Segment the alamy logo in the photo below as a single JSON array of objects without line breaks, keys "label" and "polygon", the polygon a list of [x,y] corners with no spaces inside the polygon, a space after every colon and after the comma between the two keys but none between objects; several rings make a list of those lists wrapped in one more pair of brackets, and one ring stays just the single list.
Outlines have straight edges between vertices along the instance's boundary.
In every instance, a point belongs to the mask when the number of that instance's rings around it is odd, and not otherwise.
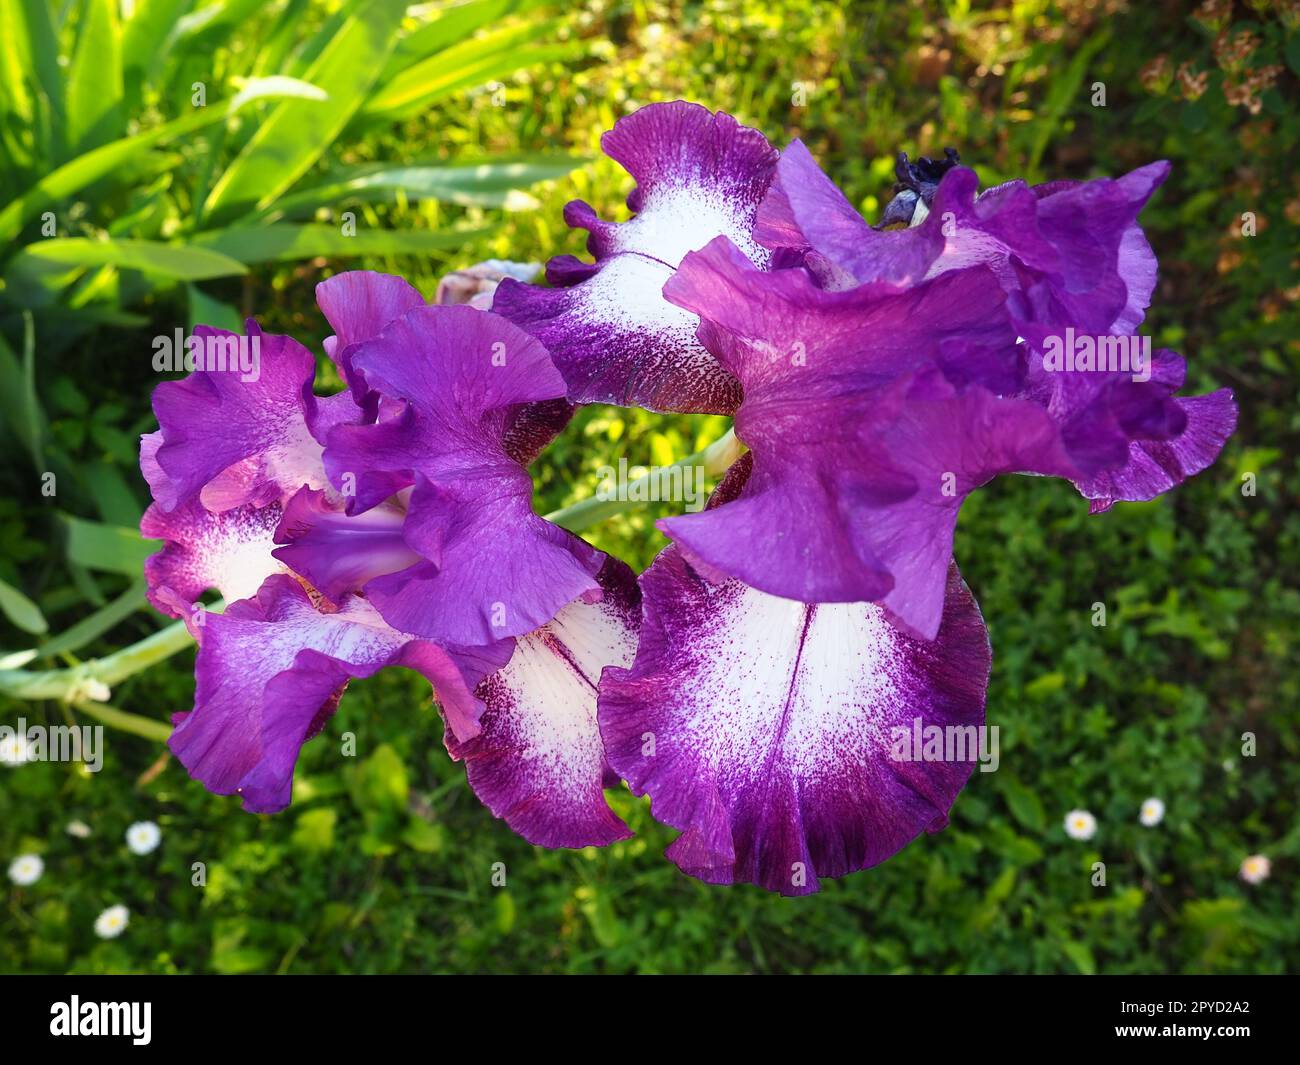
[{"label": "alamy logo", "polygon": [[51,1007],[50,1033],[54,1036],[130,1036],[134,1045],[149,1045],[151,1038],[151,1003],[103,1002],[81,1002],[79,996],[73,995],[70,1002],[54,1002]]},{"label": "alamy logo", "polygon": [[1051,335],[1044,340],[1043,369],[1048,372],[1131,372],[1133,381],[1144,382],[1151,378],[1151,338],[1147,336],[1103,336],[1077,335],[1072,327],[1067,327],[1063,335]]},{"label": "alamy logo", "polygon": [[952,725],[924,724],[920,716],[913,719],[910,725],[898,725],[891,728],[890,758],[902,762],[980,762],[980,772],[994,772],[1000,765],[999,744],[999,726]]},{"label": "alamy logo", "polygon": [[706,498],[706,472],[703,466],[684,465],[640,467],[630,467],[626,458],[619,458],[617,467],[603,466],[597,472],[600,483],[595,497],[600,501],[665,502],[684,502],[686,511],[697,512],[703,508]]},{"label": "alamy logo", "polygon": [[248,383],[257,381],[260,375],[260,335],[249,336],[211,333],[201,336],[186,336],[179,326],[172,335],[163,334],[154,337],[152,366],[156,373],[205,371],[239,373],[241,382]]},{"label": "alamy logo", "polygon": [[0,761],[16,765],[26,762],[84,762],[87,772],[98,772],[103,766],[103,726],[61,726],[27,725],[26,717],[19,717],[16,726],[0,725]]}]

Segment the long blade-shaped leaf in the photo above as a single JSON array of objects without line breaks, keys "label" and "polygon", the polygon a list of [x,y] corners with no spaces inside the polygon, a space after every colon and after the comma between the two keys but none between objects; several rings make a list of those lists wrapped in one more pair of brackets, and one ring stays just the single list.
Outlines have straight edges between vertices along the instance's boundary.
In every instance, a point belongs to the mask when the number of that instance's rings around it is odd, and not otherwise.
[{"label": "long blade-shaped leaf", "polygon": [[3,416],[0,420],[15,434],[38,468],[43,468],[42,443],[46,434],[46,418],[37,398],[34,385],[17,356],[0,337],[0,412]]},{"label": "long blade-shaped leaf", "polygon": [[256,79],[245,84],[234,101],[213,104],[148,131],[119,140],[79,156],[42,179],[0,211],[0,244],[7,243],[18,235],[26,221],[42,210],[131,162],[139,154],[220,121],[234,114],[238,108],[257,99],[267,99],[300,94],[301,88],[295,85]]},{"label": "long blade-shaped leaf", "polygon": [[106,606],[83,618],[75,624],[40,646],[37,652],[43,658],[78,650],[114,627],[146,604],[146,587],[143,581],[133,585]]},{"label": "long blade-shaped leaf", "polygon": [[264,208],[289,188],[315,163],[362,104],[394,44],[406,0],[372,0],[348,19],[303,76],[304,80],[324,88],[330,95],[325,102],[291,100],[279,104],[210,192],[204,209],[208,217],[228,213],[241,206]]},{"label": "long blade-shaped leaf", "polygon": [[25,259],[77,267],[114,266],[181,280],[196,280],[241,275],[247,272],[243,263],[206,248],[130,239],[116,240],[95,240],[88,238],[55,238],[30,244],[14,261],[14,267],[20,269]]},{"label": "long blade-shaped leaf", "polygon": [[156,545],[143,539],[137,529],[107,525],[64,514],[63,518],[67,531],[66,553],[70,561],[88,568],[137,576],[141,573],[145,559],[155,551]]},{"label": "long blade-shaped leaf", "polygon": [[0,579],[0,611],[16,626],[26,632],[38,635],[48,632],[48,624],[39,608],[33,601],[20,591],[4,581]]},{"label": "long blade-shaped leaf", "polygon": [[122,64],[122,36],[117,14],[117,0],[87,0],[79,22],[76,48],[68,77],[67,110],[67,142],[73,151],[85,151],[99,146],[120,136],[123,126],[122,104],[124,91]]},{"label": "long blade-shaped leaf", "polygon": [[[7,0],[1,9],[8,49],[13,49],[20,73],[34,77],[34,82],[47,102],[49,109],[49,142],[46,146],[47,156],[62,149],[65,113],[64,94],[65,76],[58,63],[58,45],[48,0]],[[33,112],[30,119],[35,121],[37,117]]]},{"label": "long blade-shaped leaf", "polygon": [[379,199],[399,189],[411,200],[427,198],[455,203],[509,208],[517,201],[523,206],[519,191],[538,182],[564,176],[587,160],[570,156],[539,156],[526,159],[431,165],[415,164],[397,167],[371,164],[335,170],[324,184],[285,196],[271,207],[276,213],[283,214],[333,203],[348,197],[370,200]]},{"label": "long blade-shaped leaf", "polygon": [[516,16],[545,7],[554,7],[552,0],[468,0],[468,2],[445,8],[435,18],[404,37],[399,41],[385,69],[381,82],[386,82],[405,69],[435,54],[469,39],[473,34],[487,25],[496,23],[510,16]]},{"label": "long blade-shaped leaf", "polygon": [[525,46],[540,38],[554,35],[564,21],[556,20],[508,27],[446,49],[408,68],[386,82],[366,104],[365,115],[371,115],[395,111],[415,105],[424,105],[460,87],[485,83],[528,64]]},{"label": "long blade-shaped leaf", "polygon": [[152,70],[166,40],[178,20],[191,9],[194,0],[136,0],[133,12],[123,28],[122,60],[125,76],[138,84]]},{"label": "long blade-shaped leaf", "polygon": [[192,238],[194,244],[248,264],[309,258],[317,256],[344,258],[361,255],[381,255],[422,254],[449,249],[492,232],[493,227],[443,232],[411,230],[360,230],[350,237],[331,225],[272,224],[243,226],[197,234]]}]

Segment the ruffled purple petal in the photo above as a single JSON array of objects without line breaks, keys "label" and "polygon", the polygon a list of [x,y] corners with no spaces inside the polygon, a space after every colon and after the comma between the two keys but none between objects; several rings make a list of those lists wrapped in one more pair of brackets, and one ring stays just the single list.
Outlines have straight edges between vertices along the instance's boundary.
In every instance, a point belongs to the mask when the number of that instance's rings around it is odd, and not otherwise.
[{"label": "ruffled purple petal", "polygon": [[574,403],[603,402],[660,410],[730,413],[740,399],[736,385],[696,340],[694,317],[662,299],[662,287],[685,254],[724,234],[760,266],[768,265],[769,253],[751,237],[755,214],[772,178],[777,154],[759,132],[740,125],[726,113],[715,114],[698,105],[680,101],[651,105],[621,119],[602,139],[603,149],[638,181],[627,205],[637,216],[625,223],[602,222],[587,203],[573,202],[565,209],[566,222],[590,230],[588,249],[597,259],[590,267],[565,256],[548,266],[548,278],[569,288],[543,289],[505,280],[497,290],[493,308],[538,337],[553,354]]},{"label": "ruffled purple petal", "polygon": [[910,630],[928,638],[938,630],[956,513],[966,494],[998,473],[1020,471],[1076,476],[1052,418],[1035,403],[1003,399],[974,381],[959,391],[946,376],[995,383],[1014,371],[1017,355],[996,282],[984,267],[954,271],[911,289],[869,284],[840,294],[818,290],[802,271],[759,272],[722,240],[687,258],[666,292],[704,318],[701,335],[745,388],[745,401],[736,416],[736,434],[752,451],[752,474],[737,500],[722,507],[659,522],[696,565],[715,575],[725,574],[771,595],[815,603],[882,600]]},{"label": "ruffled purple petal", "polygon": [[875,231],[852,208],[797,141],[782,154],[772,191],[760,210],[755,236],[769,248],[795,248],[813,256],[809,267],[832,289],[879,281],[910,285],[947,271],[983,264],[993,270],[1012,299],[1009,305],[1020,334],[1031,338],[1035,325],[1046,331],[1071,327],[1093,333],[1132,331],[1142,319],[1154,284],[1155,262],[1135,218],[1169,171],[1167,162],[1152,163],[1117,180],[1102,179],[1081,183],[1063,182],[1032,188],[1017,180],[980,192],[977,174],[968,168],[956,167],[943,176],[923,222],[901,231]]},{"label": "ruffled purple petal", "polygon": [[488,808],[528,841],[546,847],[601,846],[632,835],[622,821],[609,809],[603,793],[608,771],[596,719],[596,691],[604,667],[632,665],[640,619],[640,595],[632,570],[610,557],[598,576],[604,597],[595,604],[576,599],[540,629],[519,638],[509,663],[482,683],[475,694],[486,704],[479,737],[461,743],[450,728],[445,736],[451,756],[465,761],[469,782]]},{"label": "ruffled purple petal", "polygon": [[1128,461],[1122,466],[1076,483],[1081,494],[1091,501],[1090,510],[1095,513],[1109,509],[1116,500],[1141,501],[1152,499],[1213,464],[1236,427],[1237,410],[1231,389],[1222,389],[1208,395],[1175,399],[1176,404],[1185,417],[1186,428],[1177,437],[1167,440],[1133,440],[1129,445]]},{"label": "ruffled purple petal", "polygon": [[191,775],[217,794],[240,794],[246,811],[266,813],[282,810],[290,801],[294,768],[301,745],[318,733],[331,717],[349,679],[367,677],[385,666],[400,665],[420,671],[434,686],[445,716],[468,734],[473,733],[483,708],[472,692],[486,673],[498,667],[509,657],[509,640],[465,655],[391,630],[365,600],[351,597],[337,612],[320,612],[300,585],[287,575],[269,577],[256,598],[233,604],[225,614],[209,617],[203,627],[196,669],[195,710],[174,717],[177,726],[167,744]]},{"label": "ruffled purple petal", "polygon": [[[774,251],[797,253],[822,287],[835,291],[880,281],[911,284],[978,263],[991,269],[1008,295],[1008,313],[1028,349],[1022,382],[984,383],[1007,396],[1030,399],[1047,407],[1059,424],[1067,448],[1093,492],[1103,492],[1111,477],[1119,476],[1116,492],[1148,492],[1162,482],[1167,487],[1212,461],[1211,449],[1229,417],[1223,398],[1215,415],[1202,403],[1188,408],[1158,381],[1134,383],[1127,374],[1094,372],[1043,374],[1040,364],[1048,338],[1061,338],[1067,329],[1096,339],[1133,336],[1142,321],[1156,284],[1156,258],[1135,218],[1168,173],[1168,163],[1153,163],[1116,180],[1053,183],[1032,187],[1015,180],[979,193],[976,173],[959,166],[944,176],[922,223],[901,231],[877,232],[861,219],[798,142],[783,152],[773,185],[759,212],[754,237]],[[1188,427],[1187,410],[1200,410],[1208,416],[1200,430]],[[1178,443],[1185,429],[1193,435]]]},{"label": "ruffled purple petal", "polygon": [[859,283],[851,272],[853,265],[878,236],[853,207],[832,180],[821,170],[803,143],[796,139],[782,151],[773,182],[757,213],[753,236],[756,241],[775,252],[784,249],[804,255],[806,264],[824,286],[834,290],[850,288]]},{"label": "ruffled purple petal", "polygon": [[[285,498],[304,485],[318,490],[327,487],[321,456],[322,447],[309,428],[319,415],[312,387],[316,366],[312,354],[291,338],[263,333],[250,321],[248,343],[258,345],[256,380],[246,380],[235,370],[198,370],[182,380],[161,383],[153,393],[153,406],[160,426],[161,440],[153,433],[142,445],[142,463],[158,504],[168,512],[198,493],[209,510],[224,510],[247,504],[262,505]],[[226,331],[197,327],[193,335],[202,338],[225,338],[231,344],[243,339]]]},{"label": "ruffled purple petal", "polygon": [[839,432],[824,431],[814,440],[799,440],[784,427],[760,422],[753,431],[752,472],[734,502],[658,522],[689,559],[712,576],[729,575],[774,596],[813,603],[879,601],[892,612],[898,625],[925,640],[935,637],[941,623],[946,576],[958,511],[967,494],[999,473],[1022,472],[1069,476],[1077,472],[1063,449],[1056,426],[1041,408],[1031,403],[1002,399],[976,386],[959,394],[936,377],[921,375],[865,396],[872,409],[868,416],[849,417],[830,408],[803,412],[810,424],[827,427],[837,418]]},{"label": "ruffled purple petal", "polygon": [[400,410],[370,426],[340,426],[330,434],[325,462],[336,483],[344,471],[359,471],[351,512],[362,512],[389,495],[392,477],[413,485],[404,532],[406,543],[424,559],[417,566],[369,581],[364,591],[393,627],[451,644],[472,645],[524,634],[548,622],[566,603],[597,590],[594,578],[603,557],[578,538],[532,513],[532,479],[505,449],[521,404],[561,398],[565,385],[542,345],[498,315],[462,306],[434,306],[415,309],[356,350],[352,364],[368,383],[401,405]]},{"label": "ruffled purple petal", "polygon": [[672,546],[641,577],[644,610],[639,648],[632,669],[609,669],[599,685],[599,723],[610,763],[638,795],[650,794],[654,817],[683,831],[666,853],[684,872],[711,883],[751,882],[791,896],[816,892],[820,878],[842,876],[884,861],[920,834],[944,827],[950,807],[972,771],[975,745],[966,760],[903,760],[898,729],[911,736],[917,725],[960,729],[968,742],[982,723],[991,649],[978,608],[953,566],[948,574],[943,624],[934,642],[917,642],[891,625],[883,609],[873,604],[806,604],[768,596],[733,580],[715,584],[695,571]]}]

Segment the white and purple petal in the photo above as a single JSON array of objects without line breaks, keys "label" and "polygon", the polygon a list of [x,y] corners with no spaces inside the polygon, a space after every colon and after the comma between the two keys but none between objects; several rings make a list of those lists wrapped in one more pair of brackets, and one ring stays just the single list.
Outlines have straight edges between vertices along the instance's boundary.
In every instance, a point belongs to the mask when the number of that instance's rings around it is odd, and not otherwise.
[{"label": "white and purple petal", "polygon": [[549,847],[601,846],[630,836],[629,830],[608,806],[603,795],[609,772],[597,724],[597,689],[603,668],[631,666],[635,654],[640,617],[640,594],[630,568],[609,557],[598,576],[604,597],[598,602],[575,600],[539,629],[518,638],[510,662],[480,685],[475,694],[486,704],[478,737],[461,742],[449,726],[445,739],[451,755],[465,762],[470,784],[488,808],[531,844]]},{"label": "white and purple petal", "polygon": [[266,813],[282,810],[290,801],[294,768],[302,745],[325,727],[349,679],[366,677],[387,666],[400,665],[417,670],[432,682],[447,721],[468,736],[476,731],[483,706],[472,693],[483,677],[509,659],[510,641],[463,653],[395,632],[366,601],[352,596],[335,612],[319,611],[300,584],[288,575],[269,577],[255,598],[234,603],[224,614],[208,616],[201,631],[194,710],[174,716],[176,728],[167,744],[191,775],[216,794],[240,794],[246,811]]},{"label": "white and purple petal", "polygon": [[198,326],[193,335],[205,344],[257,344],[256,372],[245,376],[236,370],[198,369],[183,380],[164,382],[155,389],[152,402],[161,430],[142,441],[142,464],[160,507],[169,511],[197,495],[209,509],[224,510],[247,504],[261,505],[282,500],[302,486],[318,489],[327,488],[319,441],[310,428],[321,416],[312,388],[316,367],[313,355],[290,337],[265,334],[250,320],[248,337]]},{"label": "white and purple petal", "polygon": [[543,289],[507,280],[498,287],[492,308],[537,336],[549,349],[567,382],[570,401],[641,406],[653,410],[730,413],[739,401],[737,385],[695,339],[695,317],[663,299],[662,288],[684,256],[720,235],[727,236],[757,264],[766,267],[771,255],[752,236],[755,214],[773,176],[777,153],[759,132],[740,125],[727,113],[713,113],[696,104],[678,101],[651,105],[623,118],[602,137],[602,148],[638,181],[627,203],[635,217],[624,223],[603,222],[589,205],[576,201],[565,209],[566,222],[589,230],[588,248],[597,261],[589,266],[564,256],[548,265],[548,279],[566,287]]},{"label": "white and purple petal", "polygon": [[666,853],[686,873],[711,883],[751,882],[792,896],[815,892],[822,877],[837,877],[883,862],[923,832],[939,830],[973,767],[972,759],[904,760],[898,729],[911,736],[917,726],[959,730],[967,743],[982,723],[991,649],[978,608],[953,566],[948,576],[943,624],[935,641],[915,641],[890,623],[885,610],[871,603],[808,604],[766,595],[734,580],[713,582],[694,570],[675,547],[668,548],[642,577],[643,617],[639,647],[632,668],[606,670],[600,685],[598,718],[608,760],[637,795],[649,794],[654,817],[683,831]]},{"label": "white and purple petal", "polygon": [[273,557],[276,530],[283,514],[278,502],[261,507],[245,505],[221,512],[211,512],[193,496],[169,512],[156,503],[149,506],[141,522],[141,534],[147,539],[165,540],[164,548],[148,558],[144,567],[150,603],[169,616],[188,619],[195,604],[206,590],[216,589],[228,603],[254,596],[268,575],[285,572],[286,566]]}]

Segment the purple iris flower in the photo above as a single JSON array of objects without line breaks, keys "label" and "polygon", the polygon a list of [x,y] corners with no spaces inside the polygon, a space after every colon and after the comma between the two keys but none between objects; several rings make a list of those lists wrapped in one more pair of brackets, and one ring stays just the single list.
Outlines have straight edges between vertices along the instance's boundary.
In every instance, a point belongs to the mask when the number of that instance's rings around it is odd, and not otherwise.
[{"label": "purple iris flower", "polygon": [[[447,748],[468,765],[470,782],[491,809],[533,842],[553,846],[603,844],[627,834],[603,801],[607,769],[596,725],[596,685],[605,664],[630,665],[639,618],[639,592],[628,568],[533,514],[526,463],[569,417],[564,383],[539,343],[499,316],[467,306],[429,306],[400,278],[351,272],[319,285],[319,303],[336,332],[325,345],[349,387],[333,397],[314,396],[315,358],[295,341],[248,328],[260,347],[258,372],[250,377],[210,366],[155,389],[154,405],[161,429],[142,439],[141,464],[156,499],[141,522],[144,535],[165,541],[146,566],[150,599],[160,610],[186,620],[199,642],[195,709],[178,715],[169,745],[191,774],[216,793],[239,793],[247,810],[269,813],[288,805],[297,752],[331,717],[348,682],[394,664],[416,669],[432,682],[445,720]],[[213,587],[228,600],[224,614],[206,614],[195,605]],[[207,329],[199,338],[239,339]]]},{"label": "purple iris flower", "polygon": [[878,232],[862,219],[797,140],[783,152],[771,191],[759,210],[754,237],[770,249],[803,254],[805,266],[827,290],[844,290],[870,283],[916,285],[979,263],[992,270],[1007,299],[1007,316],[1024,346],[1023,366],[1004,394],[1028,399],[1045,407],[1060,427],[1063,439],[1085,471],[1073,481],[1098,512],[1117,500],[1148,500],[1210,465],[1235,428],[1236,409],[1229,389],[1198,397],[1175,397],[1183,383],[1185,363],[1175,352],[1156,351],[1141,382],[1130,370],[1051,372],[1043,362],[1051,343],[1066,334],[1093,338],[1099,351],[1119,349],[1118,342],[1134,337],[1150,303],[1157,276],[1157,261],[1136,216],[1170,170],[1167,162],[1152,163],[1117,179],[1054,182],[1037,186],[1014,180],[980,192],[977,173],[949,159],[909,190],[913,212],[907,229]]},{"label": "purple iris flower", "polygon": [[[155,391],[160,430],[142,440],[141,466],[155,496],[141,529],[166,544],[146,565],[152,603],[189,623],[199,642],[195,710],[179,715],[171,746],[196,779],[260,812],[286,806],[298,749],[327,723],[348,681],[394,664],[418,670],[432,682],[446,723],[445,742],[485,804],[529,841],[548,846],[603,844],[629,835],[603,796],[621,778],[680,834],[667,854],[686,873],[712,883],[752,882],[793,896],[886,859],[921,833],[941,829],[981,747],[991,650],[981,614],[952,557],[957,512],[968,494],[1001,473],[1068,478],[1096,510],[1157,495],[1211,464],[1236,425],[1231,392],[1183,398],[1184,360],[1137,335],[1155,286],[1156,261],[1136,217],[1169,168],[1158,162],[1115,180],[986,188],[958,159],[900,161],[898,194],[878,228],[864,221],[797,140],[782,152],[729,116],[681,101],[650,106],[620,120],[601,145],[636,181],[629,222],[606,222],[580,201],[565,208],[566,221],[589,231],[590,264],[565,256],[548,264],[549,288],[524,284],[509,264],[481,264],[439,291],[460,306],[430,306],[401,278],[353,272],[321,284],[317,298],[335,333],[325,345],[347,387],[334,397],[314,396],[315,358],[292,340],[260,333],[262,374],[253,381],[206,369]],[[745,451],[702,511],[660,521],[673,542],[642,576],[532,512],[528,465],[566,424],[578,403],[731,414]],[[936,731],[964,748],[931,756],[900,741]],[[230,603],[224,614],[205,616],[194,604],[213,587]],[[1060,361],[1080,336],[1091,356]]]}]

